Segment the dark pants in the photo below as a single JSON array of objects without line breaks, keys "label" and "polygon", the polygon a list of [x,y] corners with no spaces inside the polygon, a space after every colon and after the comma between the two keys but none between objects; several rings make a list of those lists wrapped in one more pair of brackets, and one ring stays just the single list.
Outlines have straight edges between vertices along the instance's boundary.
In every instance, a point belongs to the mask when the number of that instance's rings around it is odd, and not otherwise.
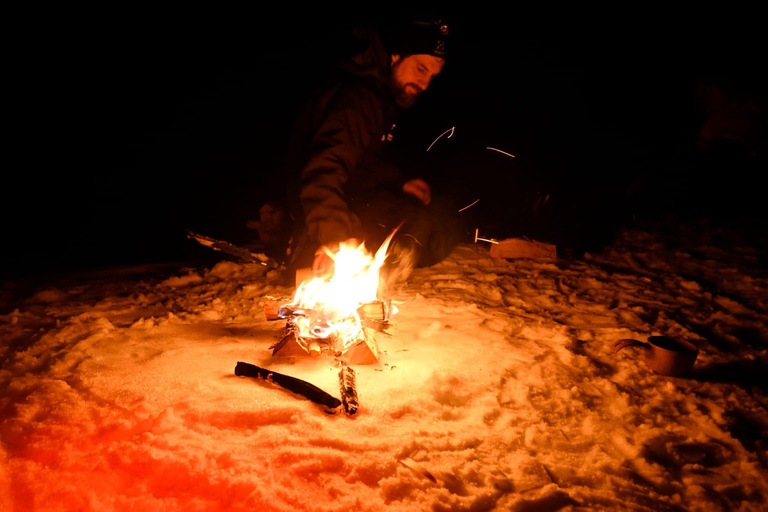
[{"label": "dark pants", "polygon": [[385,190],[351,196],[349,202],[350,208],[357,214],[361,222],[366,245],[371,252],[375,251],[392,232],[397,229],[393,242],[408,245],[416,244],[418,256],[415,262],[416,267],[427,267],[439,262],[449,255],[460,238],[461,230],[456,208],[447,199],[438,197],[426,206],[413,196],[397,191]]}]

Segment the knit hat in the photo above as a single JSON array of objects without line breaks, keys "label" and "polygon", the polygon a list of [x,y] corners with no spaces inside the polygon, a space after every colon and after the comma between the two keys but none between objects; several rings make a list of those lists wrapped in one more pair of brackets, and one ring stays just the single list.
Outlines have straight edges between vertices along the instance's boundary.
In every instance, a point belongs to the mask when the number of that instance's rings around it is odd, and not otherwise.
[{"label": "knit hat", "polygon": [[392,35],[387,46],[389,53],[395,55],[403,55],[426,54],[446,59],[446,44],[450,30],[447,24],[441,20],[433,21],[417,21],[402,22]]}]

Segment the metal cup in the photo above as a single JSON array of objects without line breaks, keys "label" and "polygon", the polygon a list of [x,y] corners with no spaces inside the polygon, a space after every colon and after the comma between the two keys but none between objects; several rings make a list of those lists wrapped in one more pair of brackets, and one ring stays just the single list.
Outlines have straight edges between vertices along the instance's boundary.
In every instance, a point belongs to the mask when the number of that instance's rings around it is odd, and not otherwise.
[{"label": "metal cup", "polygon": [[690,342],[665,336],[650,336],[647,343],[634,339],[620,339],[613,343],[613,351],[617,352],[627,347],[638,346],[643,349],[647,366],[656,373],[666,376],[681,376],[691,369],[698,355],[698,347]]}]

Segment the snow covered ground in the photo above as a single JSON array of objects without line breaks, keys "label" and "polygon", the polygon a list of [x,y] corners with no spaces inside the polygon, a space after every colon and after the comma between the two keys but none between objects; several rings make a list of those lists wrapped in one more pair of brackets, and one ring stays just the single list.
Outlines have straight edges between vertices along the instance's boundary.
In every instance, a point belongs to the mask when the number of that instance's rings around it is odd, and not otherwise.
[{"label": "snow covered ground", "polygon": [[[326,356],[288,361],[274,359],[269,348],[279,339],[285,323],[266,321],[262,308],[269,297],[289,297],[293,291],[278,285],[277,272],[224,260],[212,266],[140,266],[59,276],[56,280],[5,282],[0,292],[0,510],[29,511],[401,510],[544,511],[567,510],[765,510],[768,506],[767,406],[768,278],[765,247],[737,232],[702,223],[629,228],[604,250],[581,258],[551,262],[491,259],[487,244],[461,245],[444,263],[416,271],[408,284],[393,292],[400,309],[387,336],[377,336],[383,354],[378,364],[356,367],[360,410],[353,416],[325,413],[318,405],[268,382],[233,375],[236,362],[243,361],[306,380],[338,397],[337,363]],[[628,337],[643,340],[655,333],[687,339],[700,347],[699,357],[687,377],[663,377],[648,370],[638,346],[612,353],[612,341]]]}]

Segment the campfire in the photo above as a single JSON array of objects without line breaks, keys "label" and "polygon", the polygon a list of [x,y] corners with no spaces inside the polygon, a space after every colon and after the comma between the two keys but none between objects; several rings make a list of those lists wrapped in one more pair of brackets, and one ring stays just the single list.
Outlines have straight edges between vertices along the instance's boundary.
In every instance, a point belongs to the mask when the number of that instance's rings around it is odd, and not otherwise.
[{"label": "campfire", "polygon": [[287,320],[284,334],[279,342],[272,347],[274,357],[286,357],[306,355],[315,356],[323,354],[334,357],[347,364],[370,364],[378,361],[379,355],[376,333],[385,332],[391,317],[396,311],[390,300],[383,300],[379,295],[382,268],[391,235],[372,257],[364,245],[350,242],[342,243],[334,256],[334,270],[331,276],[315,276],[300,282],[292,300],[271,300],[264,306],[268,320]]},{"label": "campfire", "polygon": [[375,334],[386,332],[391,316],[397,311],[390,301],[380,298],[381,272],[393,232],[372,257],[363,244],[347,242],[341,244],[339,250],[332,255],[334,260],[333,273],[328,276],[313,276],[300,282],[292,299],[270,299],[263,307],[268,320],[286,320],[285,329],[280,341],[271,347],[273,357],[316,356],[325,355],[335,358],[341,365],[339,376],[341,400],[305,381],[239,361],[234,371],[236,375],[268,380],[324,406],[327,411],[334,412],[341,407],[349,414],[355,414],[359,406],[356,388],[356,373],[350,365],[377,363],[380,354]]}]

